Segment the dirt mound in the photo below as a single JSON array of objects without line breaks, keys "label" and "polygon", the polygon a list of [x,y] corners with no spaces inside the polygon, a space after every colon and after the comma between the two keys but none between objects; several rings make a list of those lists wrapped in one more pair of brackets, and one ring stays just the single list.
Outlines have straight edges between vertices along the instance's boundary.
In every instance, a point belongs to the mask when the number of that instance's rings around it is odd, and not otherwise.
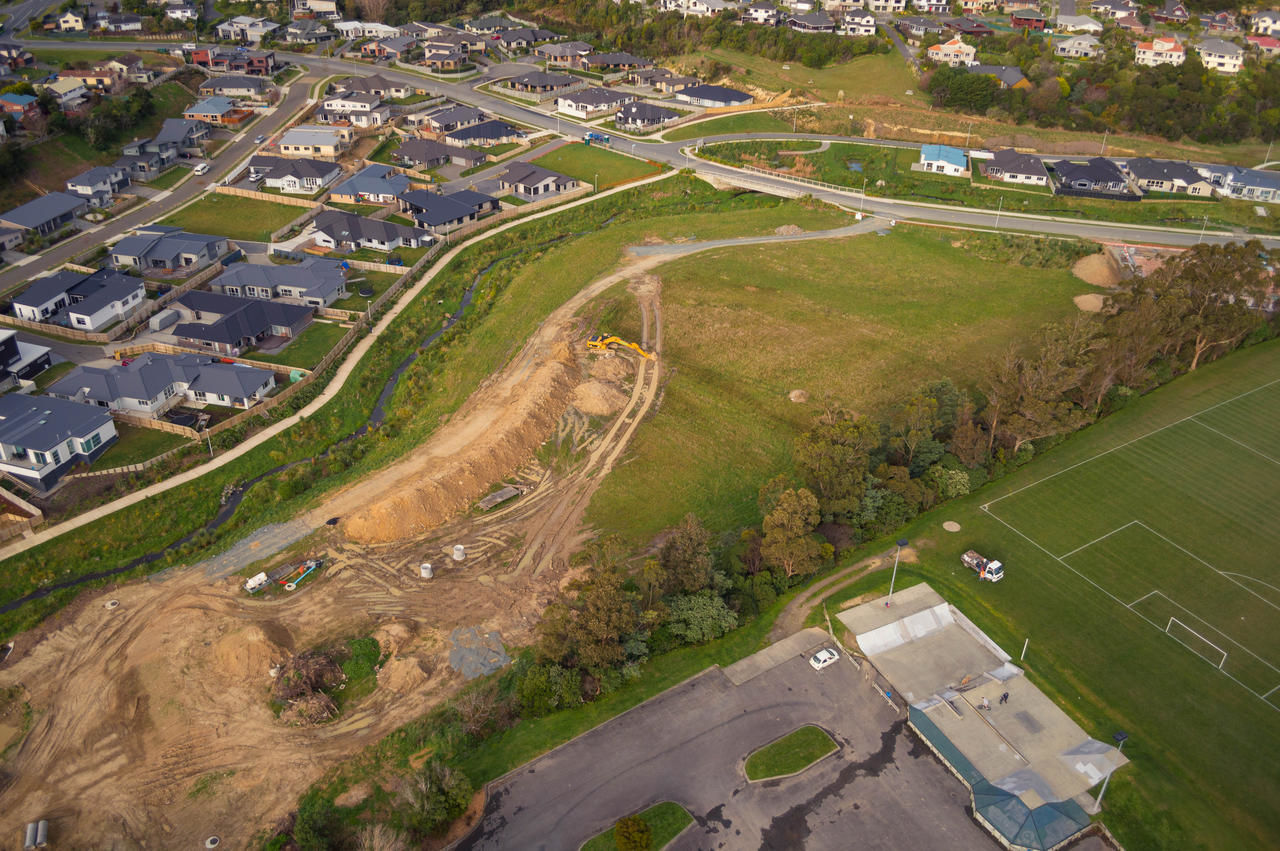
[{"label": "dirt mound", "polygon": [[1081,311],[1094,313],[1099,312],[1105,307],[1105,297],[1100,294],[1092,293],[1075,296],[1073,300],[1076,305]]},{"label": "dirt mound", "polygon": [[793,225],[785,225],[777,227],[774,232],[776,235],[783,236],[797,236],[803,234],[804,232],[800,227]]},{"label": "dirt mound", "polygon": [[285,655],[275,643],[269,640],[263,629],[256,625],[248,625],[221,638],[213,646],[213,659],[219,674],[236,681],[255,680],[266,678],[271,667]]},{"label": "dirt mound", "polygon": [[298,723],[306,725],[312,725],[319,724],[332,719],[337,716],[337,708],[334,702],[328,695],[318,692],[313,692],[296,700],[286,709],[281,714],[281,720],[287,723]]},{"label": "dirt mound", "polygon": [[425,683],[429,678],[420,661],[414,657],[397,657],[388,661],[378,673],[378,679],[379,687],[387,689],[397,694],[406,694],[412,692]]},{"label": "dirt mound", "polygon": [[808,392],[802,389],[794,389],[788,394],[788,398],[791,402],[798,403],[804,403],[808,401],[809,397]]},{"label": "dirt mound", "polygon": [[603,416],[613,414],[625,405],[628,397],[612,383],[596,380],[592,380],[579,385],[574,392],[572,403],[579,411],[590,416]]},{"label": "dirt mound", "polygon": [[601,357],[594,360],[590,368],[589,373],[592,378],[618,383],[633,377],[634,371],[625,358],[613,357]]},{"label": "dirt mound", "polygon": [[339,497],[342,503],[359,505],[341,527],[348,538],[365,543],[382,543],[404,539],[427,531],[466,510],[492,483],[511,473],[530,458],[553,429],[568,404],[577,372],[575,357],[566,342],[557,341],[529,375],[514,371],[500,384],[478,394],[482,398],[471,410],[459,413],[407,459],[362,482]]},{"label": "dirt mound", "polygon": [[1118,285],[1125,279],[1120,267],[1110,252],[1104,251],[1080,259],[1072,266],[1072,271],[1075,276],[1095,286],[1106,287],[1114,287]]}]

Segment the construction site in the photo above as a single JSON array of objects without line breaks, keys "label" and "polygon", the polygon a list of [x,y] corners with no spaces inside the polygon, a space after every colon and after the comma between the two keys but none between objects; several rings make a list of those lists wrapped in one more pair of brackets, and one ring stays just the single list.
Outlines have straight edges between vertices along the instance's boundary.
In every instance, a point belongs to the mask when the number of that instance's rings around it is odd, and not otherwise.
[{"label": "construction site", "polygon": [[[462,683],[506,664],[506,647],[528,645],[540,612],[573,574],[570,558],[590,534],[581,524],[586,505],[660,395],[662,330],[659,281],[647,271],[666,257],[633,258],[616,272],[591,283],[553,313],[501,371],[491,376],[458,413],[404,459],[327,498],[304,517],[278,527],[310,530],[304,535],[262,535],[238,545],[229,556],[156,574],[146,581],[84,593],[58,615],[17,638],[0,665],[0,743],[8,765],[0,781],[0,835],[20,835],[26,823],[45,818],[58,840],[112,848],[196,847],[205,842],[244,848],[294,808],[299,796],[328,769],[449,697]],[[640,316],[641,340],[632,343],[592,332],[583,310],[604,291],[624,281]],[[335,660],[314,651],[359,636],[377,641],[376,686],[358,701],[330,700],[352,684]],[[278,689],[283,677],[313,681],[316,689]]]}]

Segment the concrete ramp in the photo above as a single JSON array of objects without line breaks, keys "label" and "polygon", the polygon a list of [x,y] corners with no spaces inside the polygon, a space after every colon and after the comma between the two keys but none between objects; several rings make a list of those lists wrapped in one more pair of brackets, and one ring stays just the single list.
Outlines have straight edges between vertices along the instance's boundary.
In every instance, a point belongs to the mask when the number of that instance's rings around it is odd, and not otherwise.
[{"label": "concrete ramp", "polygon": [[807,656],[826,644],[832,643],[829,635],[820,628],[813,627],[805,629],[775,643],[766,648],[723,669],[723,673],[734,685],[739,686],[796,656]]}]

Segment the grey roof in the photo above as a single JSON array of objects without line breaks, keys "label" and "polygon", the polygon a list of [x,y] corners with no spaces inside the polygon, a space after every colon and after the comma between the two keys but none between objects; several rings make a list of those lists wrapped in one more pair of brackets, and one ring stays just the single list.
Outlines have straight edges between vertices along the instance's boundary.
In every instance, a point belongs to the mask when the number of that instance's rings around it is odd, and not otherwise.
[{"label": "grey roof", "polygon": [[620,107],[615,119],[627,123],[653,123],[670,120],[679,114],[675,111],[651,104],[639,102],[633,102]]},{"label": "grey roof", "polygon": [[191,119],[166,119],[163,123],[160,131],[152,140],[154,144],[177,143],[183,142],[191,133],[200,131],[207,125],[202,121]]},{"label": "grey roof", "polygon": [[466,218],[476,213],[476,209],[471,205],[453,197],[421,190],[414,190],[400,195],[401,199],[415,208],[413,215],[415,220],[429,227],[435,227]]},{"label": "grey roof", "polygon": [[677,93],[677,97],[686,97],[691,99],[714,100],[731,103],[747,102],[752,99],[750,95],[727,87],[703,84],[686,88]]},{"label": "grey roof", "polygon": [[572,181],[572,179],[564,175],[530,163],[522,162],[514,164],[499,176],[499,180],[510,185],[531,185],[543,182],[549,178],[554,178],[557,185],[562,185]]},{"label": "grey roof", "polygon": [[63,397],[77,397],[83,390],[84,398],[97,402],[112,403],[125,398],[149,400],[158,396],[175,383],[186,383],[190,390],[239,397],[250,396],[271,378],[272,371],[238,364],[227,364],[209,356],[192,354],[172,355],[147,352],[137,356],[128,365],[120,364],[105,368],[86,366],[77,367],[47,388],[49,395]]},{"label": "grey roof", "polygon": [[48,452],[74,437],[82,437],[95,431],[110,422],[112,418],[106,410],[70,401],[43,396],[34,396],[11,393],[0,396],[0,442],[33,450]]},{"label": "grey roof", "polygon": [[266,178],[277,179],[292,175],[301,178],[311,178],[322,179],[336,171],[340,171],[340,167],[335,163],[307,158],[287,158],[264,155],[254,155],[249,161],[248,165],[253,172],[263,173]]},{"label": "grey roof", "polygon": [[371,195],[397,195],[407,190],[410,182],[407,175],[396,174],[391,166],[380,164],[370,164],[347,180],[333,188],[333,194],[358,196],[362,194]]},{"label": "grey roof", "polygon": [[233,345],[248,337],[254,337],[267,331],[272,325],[293,326],[302,319],[310,316],[313,310],[309,307],[265,300],[244,298],[197,290],[193,290],[179,297],[175,302],[195,311],[221,314],[221,318],[210,323],[196,322],[177,324],[171,332],[176,336]]},{"label": "grey roof", "polygon": [[225,237],[203,234],[188,233],[174,226],[151,225],[137,228],[135,235],[123,238],[112,247],[112,254],[143,258],[157,256],[172,257],[179,253],[197,253],[211,245],[223,241]]},{"label": "grey roof", "polygon": [[993,165],[1007,173],[1047,177],[1047,170],[1042,160],[1032,155],[1019,152],[1011,148],[1005,148],[995,152],[988,164]]},{"label": "grey roof", "polygon": [[206,115],[215,115],[220,116],[235,109],[235,103],[228,97],[215,95],[207,97],[184,110],[187,114]]},{"label": "grey roof", "polygon": [[1140,180],[1151,180],[1182,181],[1188,184],[1198,183],[1204,180],[1200,173],[1188,163],[1139,157],[1128,161],[1126,165],[1129,172],[1136,178]]},{"label": "grey roof", "polygon": [[36,228],[65,214],[83,210],[86,205],[85,199],[63,192],[52,192],[0,214],[1,221],[25,228]]},{"label": "grey roof", "polygon": [[524,135],[517,128],[505,122],[494,119],[469,126],[460,128],[447,134],[448,138],[466,142],[476,142],[480,143],[495,139]]},{"label": "grey roof", "polygon": [[464,189],[449,194],[447,197],[459,202],[472,206],[478,213],[484,206],[490,206],[498,200],[494,197],[474,190]]},{"label": "grey roof", "polygon": [[326,210],[315,217],[313,221],[315,229],[338,241],[355,241],[363,239],[372,239],[387,243],[400,239],[419,239],[424,236],[419,230],[390,222],[366,218],[341,211]]},{"label": "grey roof", "polygon": [[397,150],[393,152],[393,156],[408,162],[425,163],[451,158],[452,152],[456,149],[442,143],[426,139],[411,138],[404,141]]},{"label": "grey roof", "polygon": [[318,127],[304,125],[288,130],[280,140],[278,144],[282,146],[290,145],[311,146],[339,146],[342,140],[339,132]]},{"label": "grey roof", "polygon": [[355,92],[366,92],[383,91],[393,88],[412,88],[409,84],[392,82],[380,75],[375,74],[367,77],[351,77],[340,82],[336,87],[340,90]]},{"label": "grey roof", "polygon": [[72,294],[81,300],[67,308],[68,312],[90,315],[116,301],[121,301],[144,287],[142,279],[120,274],[112,270],[99,270],[88,277],[74,289]]},{"label": "grey roof", "polygon": [[542,72],[532,72],[515,77],[510,80],[511,84],[532,87],[553,87],[571,85],[580,79],[570,75]]},{"label": "grey roof", "polygon": [[994,76],[1006,86],[1011,87],[1024,80],[1025,76],[1017,66],[976,64],[968,67],[968,72],[972,74],[981,74]]},{"label": "grey roof", "polygon": [[381,101],[381,97],[371,92],[359,91],[340,91],[324,99],[327,100],[341,100],[373,106],[378,105]]},{"label": "grey roof", "polygon": [[211,282],[215,286],[254,286],[274,288],[284,286],[304,289],[306,296],[324,298],[345,289],[345,275],[340,261],[320,258],[308,258],[295,265],[269,265],[246,263],[235,263]]},{"label": "grey roof", "polygon": [[1125,178],[1123,174],[1115,163],[1102,157],[1094,157],[1082,163],[1063,160],[1055,163],[1054,167],[1061,181],[1072,182],[1080,180],[1096,183],[1124,182]]},{"label": "grey roof", "polygon": [[1206,52],[1232,56],[1237,56],[1243,54],[1243,48],[1233,43],[1217,38],[1209,38],[1203,40],[1197,45],[1197,49],[1201,51]]},{"label": "grey roof", "polygon": [[483,120],[485,114],[479,109],[467,106],[451,106],[429,114],[428,119],[435,124],[442,126],[449,124],[458,124],[466,122]]},{"label": "grey roof", "polygon": [[114,179],[121,169],[118,167],[98,166],[90,169],[74,177],[67,181],[68,184],[83,185],[91,185],[100,182],[105,181],[109,182]]},{"label": "grey roof", "polygon": [[12,299],[13,304],[36,308],[68,293],[74,287],[86,278],[86,274],[70,270],[61,270],[51,275],[36,279],[21,293]]},{"label": "grey roof", "polygon": [[516,25],[512,20],[501,16],[488,16],[467,22],[463,25],[470,30],[480,31],[490,29],[507,29],[512,28]]},{"label": "grey roof", "polygon": [[585,55],[594,50],[590,44],[579,41],[571,41],[562,43],[541,45],[535,48],[535,52],[548,56],[562,56]]},{"label": "grey roof", "polygon": [[239,75],[229,75],[211,79],[200,85],[200,91],[210,91],[214,92],[237,89],[254,89],[260,91],[269,86],[270,81],[266,77]]},{"label": "grey roof", "polygon": [[527,41],[532,42],[554,39],[558,34],[545,29],[537,28],[520,27],[503,31],[500,35],[500,40],[504,42]]},{"label": "grey roof", "polygon": [[799,23],[811,27],[834,27],[834,22],[826,11],[821,10],[812,13],[799,15],[792,15],[787,20],[792,23]]},{"label": "grey roof", "polygon": [[1246,186],[1276,190],[1280,190],[1280,172],[1275,172],[1256,169],[1235,167],[1234,171],[1230,176],[1231,185],[1240,184]]},{"label": "grey roof", "polygon": [[633,97],[631,94],[618,91],[612,91],[598,87],[591,87],[572,93],[559,96],[560,98],[575,104],[582,104],[595,107],[609,106],[623,102]]},{"label": "grey roof", "polygon": [[413,36],[399,36],[395,37],[381,39],[378,43],[392,51],[398,52],[403,52],[412,48],[417,45],[417,39]]}]

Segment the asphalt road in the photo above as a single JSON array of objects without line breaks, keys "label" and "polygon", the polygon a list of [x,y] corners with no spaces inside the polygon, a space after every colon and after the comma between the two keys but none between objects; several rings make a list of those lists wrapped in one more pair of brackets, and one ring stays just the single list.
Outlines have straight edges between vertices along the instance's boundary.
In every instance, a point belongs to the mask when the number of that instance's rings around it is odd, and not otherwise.
[{"label": "asphalt road", "polygon": [[[55,268],[76,256],[125,233],[134,227],[157,220],[202,193],[256,148],[252,141],[254,136],[273,132],[283,126],[307,99],[312,78],[304,77],[295,81],[289,93],[277,107],[275,112],[262,118],[239,137],[221,148],[211,160],[214,169],[202,177],[191,177],[163,198],[140,206],[109,221],[101,227],[84,232],[59,244],[32,261],[0,270],[0,291],[6,290],[26,280],[41,271]],[[140,48],[142,45],[125,45],[122,50]]]},{"label": "asphalt road", "polygon": [[[905,720],[865,682],[856,666],[847,659],[816,673],[798,652],[777,666],[736,687],[719,667],[707,671],[532,762],[492,785],[482,822],[456,849],[574,849],[627,814],[668,799],[683,805],[696,822],[671,845],[671,849],[894,849],[909,848],[994,849],[994,844],[967,814],[968,792],[905,728]],[[816,724],[833,736],[840,749],[793,778],[752,783],[742,773],[743,760],[753,751],[805,724]]]}]

